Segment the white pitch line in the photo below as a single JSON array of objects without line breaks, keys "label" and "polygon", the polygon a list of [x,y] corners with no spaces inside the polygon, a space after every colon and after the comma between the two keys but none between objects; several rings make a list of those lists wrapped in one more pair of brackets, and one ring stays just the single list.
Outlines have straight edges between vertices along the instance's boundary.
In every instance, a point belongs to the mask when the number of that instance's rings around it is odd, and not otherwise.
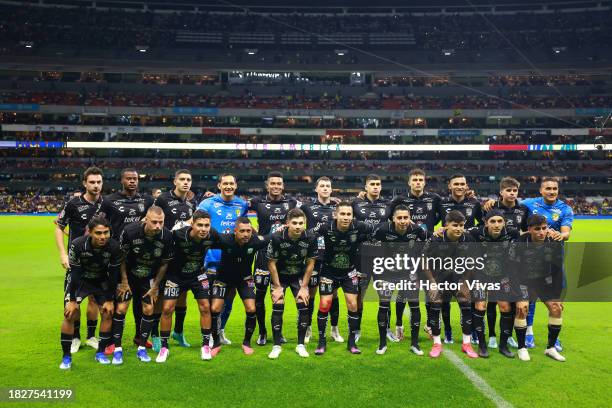
[{"label": "white pitch line", "polygon": [[456,367],[465,375],[478,390],[495,404],[496,407],[511,408],[514,406],[504,399],[481,377],[471,368],[463,362],[461,358],[451,350],[445,349],[443,355]]}]

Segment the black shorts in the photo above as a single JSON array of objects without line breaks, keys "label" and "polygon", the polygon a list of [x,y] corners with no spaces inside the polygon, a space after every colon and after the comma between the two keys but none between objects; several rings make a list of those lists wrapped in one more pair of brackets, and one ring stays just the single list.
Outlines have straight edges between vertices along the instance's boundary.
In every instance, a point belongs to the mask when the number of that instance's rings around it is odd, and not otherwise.
[{"label": "black shorts", "polygon": [[[404,282],[393,282],[395,285],[402,284],[404,288],[400,289],[390,290],[389,285],[384,285],[384,280],[373,279],[373,286],[378,294],[380,301],[390,301],[394,300],[392,295],[396,294],[395,301],[400,302],[418,301],[419,299],[420,281],[417,274],[410,274],[409,279]],[[407,286],[409,281],[412,286]]]},{"label": "black shorts", "polygon": [[[70,300],[71,280],[71,276],[69,268],[66,272],[64,282],[64,297],[63,301],[64,307]],[[83,298],[88,297],[90,302],[93,300],[98,304],[100,304],[93,294],[94,293],[90,293],[91,297],[87,296],[83,296]]]},{"label": "black shorts", "polygon": [[181,294],[191,290],[195,299],[209,299],[210,295],[209,282],[208,277],[206,273],[202,273],[198,275],[188,278],[187,279],[173,276],[168,277],[163,288],[163,293],[164,299],[177,300]]},{"label": "black shorts", "polygon": [[358,272],[359,276],[359,287],[360,291],[366,291],[372,279],[372,277],[371,273],[365,272],[360,272],[362,271]]},{"label": "black shorts", "polygon": [[529,300],[533,302],[539,299],[543,301],[560,300],[563,287],[563,278],[561,275],[557,276],[549,276],[526,280],[525,284]]},{"label": "black shorts", "polygon": [[[436,290],[426,290],[426,298],[428,302],[435,303],[443,302],[447,303],[451,301],[454,296],[459,303],[467,302],[471,302],[471,292],[465,280],[465,276],[459,274],[444,272],[446,273],[434,274],[435,281],[438,285],[449,284],[448,288],[444,290],[444,286],[438,286]],[[435,297],[431,298],[433,294]]]},{"label": "black shorts", "polygon": [[241,299],[255,299],[255,283],[252,276],[245,277],[241,280],[236,280],[234,279],[225,281],[222,275],[217,277],[212,288],[212,299],[226,299],[231,291],[231,289],[236,289]]},{"label": "black shorts", "polygon": [[151,285],[154,280],[153,278],[142,278],[136,277],[128,273],[128,282],[130,287],[131,293],[117,299],[118,302],[125,302],[130,300],[135,297],[138,297],[142,299],[142,303],[147,304],[152,304],[152,300],[149,296],[143,297],[150,289]]},{"label": "black shorts", "polygon": [[337,276],[329,275],[320,277],[319,288],[319,292],[320,296],[332,295],[335,289],[341,288],[345,294],[359,294],[359,281],[358,272],[354,270],[342,276]]},{"label": "black shorts", "polygon": [[255,287],[259,290],[267,290],[270,283],[270,275],[267,264],[268,260],[266,254],[266,249],[262,249],[257,252],[255,262],[254,275]]},{"label": "black shorts", "polygon": [[93,296],[97,304],[101,305],[107,301],[114,301],[114,288],[111,288],[108,281],[97,282],[93,281],[82,280],[79,285],[75,290],[75,301],[79,304],[85,299],[90,296]]},{"label": "black shorts", "polygon": [[[300,289],[302,283],[303,275],[287,275],[279,274],[279,280],[284,293],[287,288],[289,288],[293,295],[295,299]],[[275,287],[273,282],[270,287],[270,293]]]}]

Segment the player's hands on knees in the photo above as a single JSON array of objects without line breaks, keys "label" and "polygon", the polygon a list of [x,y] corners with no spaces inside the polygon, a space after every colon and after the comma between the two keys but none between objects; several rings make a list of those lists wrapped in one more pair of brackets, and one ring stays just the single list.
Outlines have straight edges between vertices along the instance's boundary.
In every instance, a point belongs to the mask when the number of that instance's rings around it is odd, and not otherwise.
[{"label": "player's hands on knees", "polygon": [[489,199],[484,203],[482,207],[484,211],[485,212],[486,212],[490,211],[493,207],[495,203],[495,200]]},{"label": "player's hands on knees", "polygon": [[300,287],[299,292],[298,290],[297,299],[299,303],[300,301],[305,304],[308,304],[309,302],[309,291],[308,287]]},{"label": "player's hands on knees", "polygon": [[275,286],[272,291],[271,294],[273,303],[277,303],[284,298],[283,293],[282,286],[278,286],[278,287]]},{"label": "player's hands on knees", "polygon": [[64,269],[68,270],[70,265],[69,264],[69,259],[67,254],[61,254],[60,256],[60,260],[61,264]]},{"label": "player's hands on knees", "polygon": [[155,287],[151,287],[143,296],[143,299],[147,297],[148,296],[150,297],[153,303],[155,303],[157,300],[159,291],[157,286],[153,286]]},{"label": "player's hands on knees", "polygon": [[64,315],[66,319],[71,320],[75,317],[78,312],[79,307],[76,301],[71,301],[66,304],[64,312]]},{"label": "player's hands on knees", "polygon": [[126,295],[131,293],[131,290],[128,283],[126,282],[122,282],[118,285],[117,290],[117,294],[122,298]]},{"label": "player's hands on knees", "polygon": [[104,302],[102,306],[101,305],[101,310],[103,314],[112,314],[114,311],[114,302],[110,300],[105,302]]}]

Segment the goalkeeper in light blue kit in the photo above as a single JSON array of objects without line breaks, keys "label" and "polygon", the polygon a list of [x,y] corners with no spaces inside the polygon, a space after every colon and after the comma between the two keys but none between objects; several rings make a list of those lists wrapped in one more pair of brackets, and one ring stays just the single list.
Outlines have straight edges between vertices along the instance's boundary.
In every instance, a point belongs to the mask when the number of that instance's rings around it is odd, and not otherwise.
[{"label": "goalkeeper in light blue kit", "polygon": [[[215,229],[221,234],[233,232],[236,220],[240,217],[246,216],[248,209],[248,205],[246,201],[236,196],[237,184],[235,176],[231,174],[222,174],[219,178],[217,186],[220,193],[204,200],[198,205],[198,210],[206,211],[211,216],[211,227]],[[221,256],[221,250],[209,250],[206,255],[204,261],[204,265],[211,287],[215,279]],[[222,344],[232,344],[225,335],[224,329],[232,309],[232,303],[235,293],[230,293],[226,299],[219,326],[219,339]]]}]

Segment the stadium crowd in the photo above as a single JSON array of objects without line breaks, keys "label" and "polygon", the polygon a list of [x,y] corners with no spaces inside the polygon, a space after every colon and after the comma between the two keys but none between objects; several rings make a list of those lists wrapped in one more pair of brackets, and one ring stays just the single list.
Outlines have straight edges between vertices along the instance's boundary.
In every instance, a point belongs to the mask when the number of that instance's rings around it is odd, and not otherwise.
[{"label": "stadium crowd", "polygon": [[369,93],[361,97],[344,96],[340,93],[330,94],[326,92],[319,96],[313,96],[295,93],[278,96],[255,96],[247,90],[242,96],[210,95],[181,95],[145,93],[103,92],[86,92],[82,93],[70,92],[0,92],[0,103],[83,106],[173,107],[245,108],[260,109],[386,109],[391,110],[424,109],[521,109],[525,108],[538,109],[602,108],[612,106],[612,95],[562,96],[537,96],[519,93],[502,97],[466,95],[460,96],[425,96],[382,94]]}]

